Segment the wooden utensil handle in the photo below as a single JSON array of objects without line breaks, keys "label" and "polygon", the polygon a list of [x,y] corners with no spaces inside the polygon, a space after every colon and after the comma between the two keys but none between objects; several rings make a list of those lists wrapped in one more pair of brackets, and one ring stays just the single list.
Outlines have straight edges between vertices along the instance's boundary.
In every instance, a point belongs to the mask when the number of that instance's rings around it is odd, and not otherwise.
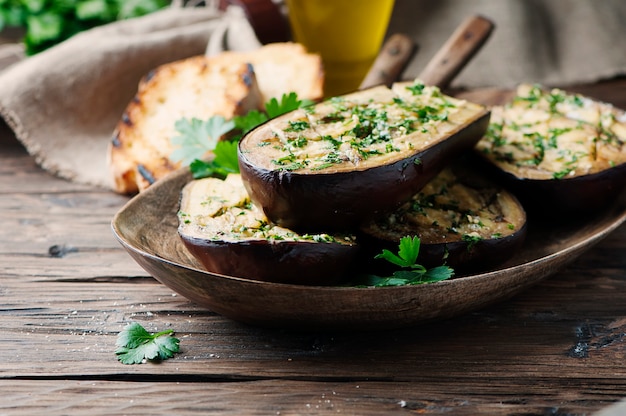
[{"label": "wooden utensil handle", "polygon": [[380,51],[376,59],[361,84],[359,88],[363,89],[383,84],[389,86],[398,79],[416,50],[416,45],[411,38],[403,34],[394,34],[387,39]]},{"label": "wooden utensil handle", "polygon": [[453,33],[438,52],[437,52],[418,76],[425,84],[438,86],[442,89],[448,87],[453,78],[458,74],[465,65],[483,45],[490,35],[495,26],[493,22],[484,17],[478,15],[467,18]]}]

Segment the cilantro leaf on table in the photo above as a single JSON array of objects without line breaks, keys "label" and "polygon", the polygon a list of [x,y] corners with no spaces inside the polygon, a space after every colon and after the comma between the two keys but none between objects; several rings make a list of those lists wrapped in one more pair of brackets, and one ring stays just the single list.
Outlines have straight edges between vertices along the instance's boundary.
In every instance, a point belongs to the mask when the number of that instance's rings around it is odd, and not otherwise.
[{"label": "cilantro leaf on table", "polygon": [[416,263],[419,252],[421,241],[417,236],[406,236],[401,239],[399,245],[397,254],[385,249],[379,254],[374,257],[378,259],[383,259],[404,269],[393,272],[392,276],[386,276],[366,275],[358,279],[354,284],[358,286],[367,286],[380,287],[410,285],[430,283],[449,279],[454,276],[454,270],[448,266],[444,265],[428,269],[421,265]]},{"label": "cilantro leaf on table", "polygon": [[206,153],[214,150],[220,139],[224,135],[232,131],[236,124],[232,121],[227,121],[223,116],[214,116],[205,121],[196,118],[188,119],[184,118],[180,119],[175,122],[175,128],[179,135],[171,138],[171,142],[174,146],[178,146],[169,157],[175,162],[180,162],[184,165],[188,165]]},{"label": "cilantro leaf on table", "polygon": [[152,334],[147,331],[141,324],[134,322],[127,325],[124,329],[118,336],[116,343],[117,348],[115,352],[119,361],[125,364],[139,364],[147,360],[164,360],[172,357],[175,353],[179,351],[179,339],[172,336],[173,330],[167,330]]}]

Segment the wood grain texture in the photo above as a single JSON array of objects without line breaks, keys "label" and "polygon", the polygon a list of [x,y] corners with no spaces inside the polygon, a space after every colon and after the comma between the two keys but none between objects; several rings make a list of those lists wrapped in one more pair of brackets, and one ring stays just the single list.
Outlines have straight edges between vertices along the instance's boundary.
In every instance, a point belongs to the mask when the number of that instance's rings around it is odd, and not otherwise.
[{"label": "wood grain texture", "polygon": [[452,34],[435,55],[431,58],[426,66],[420,73],[417,78],[421,79],[426,85],[436,85],[443,89],[447,88],[452,80],[473,57],[487,40],[494,28],[494,23],[487,18],[479,15],[467,17]]},{"label": "wood grain texture", "polygon": [[[148,276],[126,253],[111,234],[110,221],[128,198],[57,179],[39,169],[17,142],[0,125],[0,366],[1,414],[205,414],[295,415],[300,414],[403,414],[588,415],[626,397],[626,255],[626,225],[617,230],[565,269],[505,302],[438,323],[379,333],[270,330],[241,325],[194,305]],[[118,363],[114,355],[116,335],[128,321],[138,321],[151,331],[172,327],[181,341],[181,353],[166,362],[127,366]],[[593,87],[576,87],[592,96],[626,107],[626,80],[619,80]]]},{"label": "wood grain texture", "polygon": [[406,66],[416,51],[417,46],[410,37],[404,34],[392,34],[385,42],[382,47],[373,64],[360,85],[358,89],[365,89],[379,85],[386,85],[389,87],[395,82],[399,80]]},{"label": "wood grain texture", "polygon": [[[460,379],[458,384],[451,385],[439,380],[425,380],[420,383],[397,383],[348,381],[320,383],[302,381],[268,380],[233,382],[196,382],[182,383],[173,389],[170,382],[133,382],[130,389],[127,382],[78,380],[60,383],[56,380],[1,382],[0,387],[16,391],[16,398],[23,404],[18,410],[8,404],[0,405],[0,411],[11,410],[11,415],[54,414],[85,414],[97,409],[106,411],[110,414],[167,414],[281,415],[345,414],[352,415],[410,414],[501,415],[591,414],[599,394],[606,394],[606,389],[613,390],[620,387],[610,385],[611,380],[597,384],[591,381],[585,384],[587,391],[578,396],[567,391],[567,384],[561,384],[562,392],[550,390],[550,379],[521,380],[512,384],[502,379],[485,379],[482,383],[474,384],[475,379]],[[497,400],[476,393],[486,387]],[[577,414],[567,403],[578,399]],[[526,398],[532,395],[538,397],[535,402],[529,404]],[[515,388],[518,393],[511,393],[511,387]]]}]

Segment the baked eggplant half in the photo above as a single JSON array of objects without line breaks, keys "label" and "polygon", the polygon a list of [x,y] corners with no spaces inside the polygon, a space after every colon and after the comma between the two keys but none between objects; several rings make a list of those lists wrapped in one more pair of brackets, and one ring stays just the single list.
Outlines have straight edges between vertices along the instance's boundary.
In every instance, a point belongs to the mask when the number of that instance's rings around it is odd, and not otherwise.
[{"label": "baked eggplant half", "polygon": [[546,90],[537,85],[524,84],[518,87],[515,98],[506,105],[492,108],[492,116],[487,135],[476,145],[476,150],[498,170],[512,191],[516,193],[530,212],[537,212],[550,217],[589,212],[603,207],[626,189],[626,113],[608,104],[558,89]]},{"label": "baked eggplant half", "polygon": [[446,96],[439,89],[417,82],[397,83],[391,88],[381,86],[330,99],[316,105],[291,112],[271,120],[248,133],[239,143],[238,155],[241,174],[251,198],[263,211],[272,222],[297,230],[327,230],[346,229],[378,214],[395,208],[407,200],[439,172],[451,157],[473,148],[486,130],[490,112],[480,105]]},{"label": "baked eggplant half", "polygon": [[523,243],[526,235],[526,213],[519,201],[513,194],[485,177],[481,172],[473,169],[467,161],[463,160],[445,168],[418,193],[396,210],[365,223],[360,227],[364,235],[363,243],[378,251],[397,247],[401,238],[405,236],[419,236],[421,243],[417,262],[429,268],[446,264],[454,269],[456,274],[487,269],[502,263],[512,256]]},{"label": "baked eggplant half", "polygon": [[225,180],[215,178],[207,178],[191,181],[182,190],[180,203],[178,232],[187,249],[209,272],[250,279],[284,283],[326,285],[339,283],[356,255],[358,247],[353,236],[334,236],[322,233],[314,234],[298,234],[290,230],[270,223],[262,212],[252,204],[239,175],[230,173]]}]

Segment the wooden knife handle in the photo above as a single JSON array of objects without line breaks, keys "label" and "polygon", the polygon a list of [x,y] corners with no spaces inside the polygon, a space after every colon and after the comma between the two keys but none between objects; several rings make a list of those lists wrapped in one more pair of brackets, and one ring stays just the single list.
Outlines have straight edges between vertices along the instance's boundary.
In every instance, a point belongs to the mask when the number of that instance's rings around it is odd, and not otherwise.
[{"label": "wooden knife handle", "polygon": [[443,89],[449,86],[451,81],[482,46],[486,41],[495,27],[494,23],[487,18],[476,15],[468,18],[455,30],[451,36],[429,62],[417,78],[421,79],[426,85],[432,85],[437,86]]},{"label": "wooden knife handle", "polygon": [[403,34],[394,34],[388,38],[382,47],[373,64],[361,84],[359,88],[363,89],[383,84],[389,86],[398,79],[404,70],[407,64],[417,49],[416,45],[411,38]]}]

